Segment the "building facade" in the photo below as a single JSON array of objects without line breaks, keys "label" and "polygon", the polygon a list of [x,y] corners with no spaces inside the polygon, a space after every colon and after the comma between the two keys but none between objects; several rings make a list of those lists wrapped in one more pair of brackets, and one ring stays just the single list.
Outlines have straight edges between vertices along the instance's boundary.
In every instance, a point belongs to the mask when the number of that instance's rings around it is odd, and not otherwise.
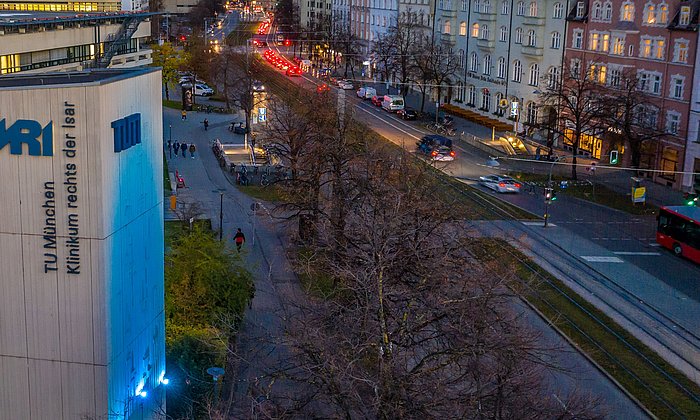
[{"label": "building facade", "polygon": [[696,48],[694,74],[693,78],[692,91],[690,99],[690,109],[688,121],[688,132],[686,144],[684,168],[684,173],[682,184],[682,188],[687,191],[691,191],[700,192],[700,89],[698,85],[700,82],[700,42],[698,42]]},{"label": "building facade", "polygon": [[[122,1],[107,0],[101,1],[83,1],[49,0],[30,1],[22,0],[15,1],[11,0],[2,0],[0,3],[0,11],[25,11],[48,12],[114,12],[122,10]],[[124,6],[131,7],[128,3]]]},{"label": "building facade", "polygon": [[165,398],[163,379],[165,374],[163,256],[163,220],[161,75],[159,69],[145,68],[70,73],[0,76],[0,172],[4,214],[0,221],[0,351],[0,417],[10,419],[127,419],[162,418]]},{"label": "building facade", "polygon": [[[681,188],[683,177],[677,173],[683,170],[689,130],[690,103],[695,84],[694,67],[696,60],[699,1],[659,0],[638,1],[624,0],[573,1],[567,13],[568,27],[564,65],[581,69],[607,86],[616,87],[625,75],[633,74],[637,78],[638,89],[645,94],[645,105],[639,107],[638,116],[650,130],[666,133],[651,141],[644,142],[640,167],[662,172],[649,172],[644,175],[666,185]],[[616,139],[612,130],[590,143],[589,152],[595,156],[604,155],[613,148],[621,148],[623,164],[630,164],[629,154],[625,152],[625,139]]]},{"label": "building facade", "polygon": [[110,60],[109,67],[114,68],[142,66],[152,63],[152,51],[148,44],[150,40],[150,13],[126,13],[121,12],[88,14],[78,16],[69,13],[37,12],[24,13],[16,12],[9,12],[0,17],[0,74],[23,72],[44,72],[48,70],[72,71],[95,66],[98,59],[110,50],[110,45],[115,42],[123,26],[135,24],[133,33],[125,43],[116,50]]},{"label": "building facade", "polygon": [[[547,76],[558,77],[564,50],[566,0],[537,0],[527,1],[505,0],[439,0],[437,4],[435,30],[439,40],[450,47],[457,58],[459,64],[457,73],[447,89],[443,89],[442,103],[450,103],[477,113],[489,119],[491,124],[503,127],[511,123],[514,131],[523,132],[540,118],[537,102]],[[527,130],[530,135],[538,136],[537,131]]]}]

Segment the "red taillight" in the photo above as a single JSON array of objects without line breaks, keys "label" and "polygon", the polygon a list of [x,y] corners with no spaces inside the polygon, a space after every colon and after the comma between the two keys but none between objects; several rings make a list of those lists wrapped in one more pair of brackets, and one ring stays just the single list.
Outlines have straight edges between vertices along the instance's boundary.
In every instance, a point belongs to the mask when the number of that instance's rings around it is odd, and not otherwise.
[{"label": "red taillight", "polygon": [[438,152],[436,151],[432,151],[431,154],[432,157],[434,157],[438,156]]},{"label": "red taillight", "polygon": [[505,183],[501,182],[497,185],[499,185],[499,187],[505,187],[506,185]]},{"label": "red taillight", "polygon": [[517,183],[514,184],[516,188],[521,188],[521,184]]},{"label": "red taillight", "polygon": [[453,151],[449,151],[451,152],[449,153],[451,157],[455,157],[456,155],[457,154]]}]

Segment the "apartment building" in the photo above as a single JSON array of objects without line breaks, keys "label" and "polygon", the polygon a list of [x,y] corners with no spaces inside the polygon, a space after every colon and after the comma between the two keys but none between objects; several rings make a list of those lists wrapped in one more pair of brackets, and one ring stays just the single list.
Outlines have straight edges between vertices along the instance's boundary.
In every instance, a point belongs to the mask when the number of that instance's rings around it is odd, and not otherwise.
[{"label": "apartment building", "polygon": [[300,24],[302,28],[308,31],[324,31],[329,29],[330,27],[332,8],[332,0],[297,0],[296,4],[298,5],[300,20]]},{"label": "apartment building", "polygon": [[700,42],[696,42],[696,47],[693,82],[690,86],[692,91],[690,98],[690,108],[688,126],[688,132],[685,153],[685,161],[682,169],[687,173],[683,175],[682,188],[686,191],[693,191],[700,192],[700,85]]},{"label": "apartment building", "polygon": [[[644,143],[640,167],[662,172],[649,172],[645,175],[660,183],[677,188],[690,185],[690,176],[684,182],[678,171],[693,169],[694,158],[686,155],[686,142],[698,140],[689,138],[689,117],[691,113],[691,98],[697,81],[694,77],[697,49],[698,12],[700,1],[656,0],[641,1],[623,0],[574,1],[567,13],[568,26],[564,65],[584,70],[602,83],[612,87],[619,86],[621,77],[636,73],[638,88],[646,94],[646,104],[639,107],[638,117],[650,130],[663,131],[665,135]],[[626,152],[626,140],[615,134],[615,130],[609,130],[581,147],[596,157],[606,153],[613,148],[620,148],[623,163],[629,164],[630,158]]]},{"label": "apartment building", "polygon": [[437,0],[435,30],[439,41],[451,48],[458,58],[459,66],[458,73],[440,100],[475,112],[488,119],[487,123],[499,127],[510,125],[519,132],[526,131],[535,137],[542,135],[532,128],[541,116],[537,103],[546,77],[560,77],[560,68],[563,54],[566,19],[566,2],[561,0],[536,0],[526,1],[504,0]]}]

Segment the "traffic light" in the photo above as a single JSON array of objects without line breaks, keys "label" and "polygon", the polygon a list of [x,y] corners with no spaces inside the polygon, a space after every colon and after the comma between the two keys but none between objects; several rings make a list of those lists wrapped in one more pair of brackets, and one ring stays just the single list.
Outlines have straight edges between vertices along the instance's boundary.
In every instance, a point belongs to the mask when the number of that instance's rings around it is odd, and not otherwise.
[{"label": "traffic light", "polygon": [[546,187],[544,191],[545,199],[547,202],[552,201],[554,196],[554,192],[553,188],[547,187]]},{"label": "traffic light", "polygon": [[616,150],[612,150],[610,153],[610,164],[614,165],[618,163],[618,151]]},{"label": "traffic light", "polygon": [[287,39],[284,42],[284,46],[291,46],[291,40]]}]

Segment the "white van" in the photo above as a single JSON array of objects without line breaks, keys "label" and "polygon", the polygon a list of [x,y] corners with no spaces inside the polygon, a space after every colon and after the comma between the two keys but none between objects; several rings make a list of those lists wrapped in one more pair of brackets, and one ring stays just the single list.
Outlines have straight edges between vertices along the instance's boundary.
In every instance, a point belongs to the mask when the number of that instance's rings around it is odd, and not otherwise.
[{"label": "white van", "polygon": [[376,89],[371,87],[361,87],[357,92],[357,96],[363,99],[370,99],[374,96],[376,96]]},{"label": "white van", "polygon": [[385,95],[382,104],[382,108],[390,112],[395,112],[404,109],[404,100],[402,96],[398,95]]}]

